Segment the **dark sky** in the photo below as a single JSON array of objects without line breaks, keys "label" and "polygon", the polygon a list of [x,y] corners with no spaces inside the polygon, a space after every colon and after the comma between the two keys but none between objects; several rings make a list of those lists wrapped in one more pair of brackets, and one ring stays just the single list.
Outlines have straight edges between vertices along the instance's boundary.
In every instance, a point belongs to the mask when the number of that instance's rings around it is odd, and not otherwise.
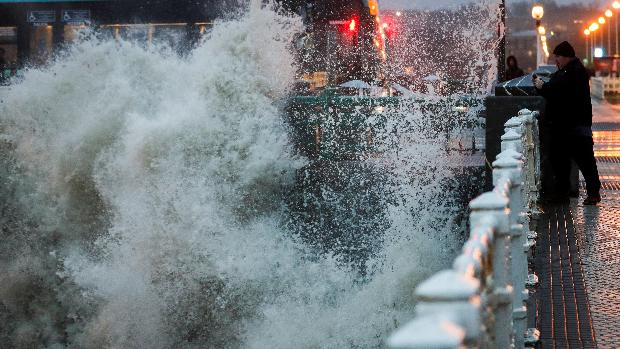
[{"label": "dark sky", "polygon": [[[472,0],[383,0],[379,2],[382,8],[389,9],[397,9],[420,8],[442,8],[472,2],[479,2]],[[607,3],[611,3],[613,1],[587,0],[556,0],[556,3],[560,4],[583,3],[581,4],[599,3],[603,5]],[[511,0],[507,0],[507,3],[512,1]],[[529,2],[534,2],[530,0]]]}]

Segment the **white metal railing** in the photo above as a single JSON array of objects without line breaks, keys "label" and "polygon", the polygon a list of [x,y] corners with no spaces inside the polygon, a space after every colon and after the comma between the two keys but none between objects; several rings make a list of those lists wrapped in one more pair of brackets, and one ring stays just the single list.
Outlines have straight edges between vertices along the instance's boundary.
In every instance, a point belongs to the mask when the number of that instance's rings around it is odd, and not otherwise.
[{"label": "white metal railing", "polygon": [[616,77],[593,77],[591,80],[591,96],[600,100],[603,100],[606,96],[611,95],[616,95],[620,94],[620,78]]},{"label": "white metal railing", "polygon": [[502,137],[501,152],[493,163],[493,177],[494,189],[472,200],[470,204],[470,237],[463,247],[462,252],[455,260],[451,269],[440,271],[419,285],[415,291],[417,302],[414,319],[393,333],[388,340],[389,347],[394,349],[471,348],[521,348],[538,340],[538,330],[527,328],[527,311],[525,303],[528,295],[526,284],[536,283],[536,277],[528,272],[528,255],[535,242],[535,233],[528,231],[530,218],[535,215],[540,181],[537,120],[537,112],[523,110],[505,124],[505,133]]}]

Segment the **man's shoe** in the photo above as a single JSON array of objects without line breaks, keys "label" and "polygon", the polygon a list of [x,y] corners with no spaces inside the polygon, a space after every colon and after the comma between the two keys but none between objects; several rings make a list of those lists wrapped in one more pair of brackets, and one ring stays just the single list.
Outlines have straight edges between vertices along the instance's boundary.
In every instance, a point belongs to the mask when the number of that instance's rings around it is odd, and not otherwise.
[{"label": "man's shoe", "polygon": [[600,202],[601,202],[601,196],[599,195],[588,195],[588,197],[583,201],[583,205],[595,205]]}]

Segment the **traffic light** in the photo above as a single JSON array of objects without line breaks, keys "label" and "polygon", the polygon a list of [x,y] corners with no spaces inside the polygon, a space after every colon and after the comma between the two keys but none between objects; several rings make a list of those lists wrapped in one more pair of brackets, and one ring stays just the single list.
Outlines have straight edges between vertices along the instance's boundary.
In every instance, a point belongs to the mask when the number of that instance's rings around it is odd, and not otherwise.
[{"label": "traffic light", "polygon": [[357,23],[355,19],[353,19],[349,22],[348,27],[349,31],[353,32],[356,31],[357,27]]}]

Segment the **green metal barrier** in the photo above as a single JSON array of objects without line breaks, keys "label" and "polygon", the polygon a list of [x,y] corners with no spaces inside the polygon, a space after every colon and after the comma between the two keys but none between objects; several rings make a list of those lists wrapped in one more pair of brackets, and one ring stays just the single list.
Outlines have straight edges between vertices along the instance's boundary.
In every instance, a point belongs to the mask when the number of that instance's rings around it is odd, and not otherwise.
[{"label": "green metal barrier", "polygon": [[478,126],[476,119],[471,117],[471,109],[482,105],[481,100],[467,96],[436,98],[430,100],[396,97],[348,96],[339,95],[336,89],[327,89],[317,96],[294,96],[287,104],[287,114],[294,134],[293,139],[302,154],[312,159],[341,161],[342,160],[357,160],[369,157],[379,153],[387,135],[394,135],[401,130],[393,129],[397,125],[404,127],[393,118],[403,118],[407,113],[402,111],[411,108],[423,114],[421,125],[405,127],[418,127],[418,131],[435,132],[439,135],[458,128],[472,128]]},{"label": "green metal barrier", "polygon": [[330,160],[354,160],[369,156],[376,151],[375,135],[385,132],[387,110],[399,106],[399,97],[344,96],[336,94],[334,90],[328,89],[317,96],[301,96],[293,97],[288,106],[289,121],[293,129],[296,144],[303,154],[313,159]]}]

